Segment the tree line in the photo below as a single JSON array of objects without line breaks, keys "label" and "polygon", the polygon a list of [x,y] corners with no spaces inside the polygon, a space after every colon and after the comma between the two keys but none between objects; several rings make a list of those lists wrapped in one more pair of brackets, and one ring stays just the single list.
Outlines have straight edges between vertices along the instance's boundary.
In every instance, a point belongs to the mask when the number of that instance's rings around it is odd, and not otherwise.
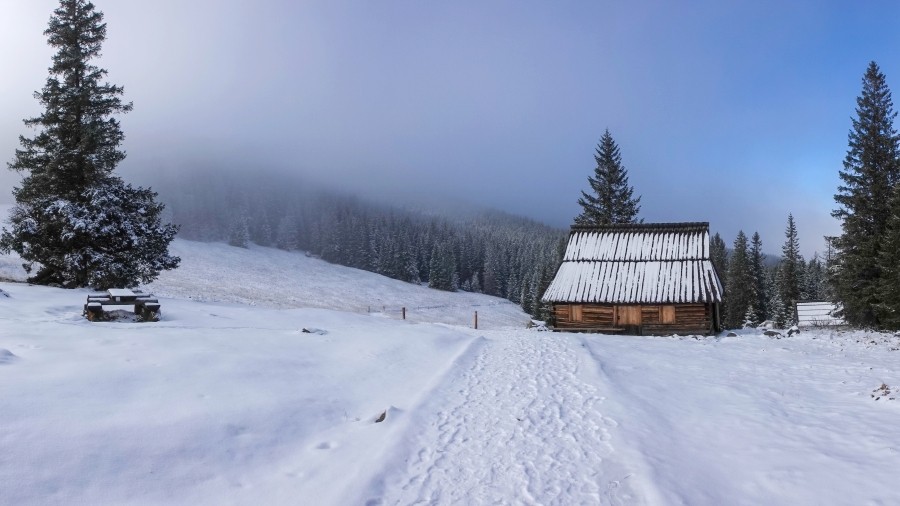
[{"label": "tree line", "polygon": [[718,232],[711,237],[710,256],[725,290],[725,295],[721,309],[722,325],[727,328],[755,327],[766,321],[773,321],[780,329],[795,324],[795,306],[798,301],[834,301],[834,292],[826,273],[834,264],[833,250],[827,249],[823,259],[816,252],[808,262],[800,253],[796,225],[793,216],[789,214],[781,256],[770,260],[763,251],[763,243],[757,231],[749,239],[743,231],[739,231],[730,252]]},{"label": "tree line", "polygon": [[561,264],[566,232],[536,222],[497,211],[468,212],[457,216],[439,216],[424,210],[380,204],[312,185],[298,177],[287,175],[195,170],[158,179],[157,187],[173,222],[181,223],[180,238],[205,241],[225,241],[234,246],[248,247],[250,243],[292,251],[303,251],[333,263],[366,270],[411,283],[423,283],[440,290],[461,290],[503,297],[521,305],[526,312],[538,318],[547,316],[540,299]]}]

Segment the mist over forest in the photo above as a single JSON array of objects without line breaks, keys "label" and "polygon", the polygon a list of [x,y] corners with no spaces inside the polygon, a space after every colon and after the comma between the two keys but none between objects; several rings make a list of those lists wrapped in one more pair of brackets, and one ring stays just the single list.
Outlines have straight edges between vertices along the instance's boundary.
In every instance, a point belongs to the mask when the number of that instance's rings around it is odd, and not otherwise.
[{"label": "mist over forest", "polygon": [[331,262],[373,272],[412,283],[427,283],[430,287],[445,290],[462,290],[500,296],[520,304],[525,311],[536,317],[546,317],[546,307],[539,301],[561,262],[567,231],[499,211],[458,207],[451,203],[444,205],[392,205],[333,190],[300,177],[275,173],[207,169],[157,174],[155,189],[166,206],[167,219],[180,226],[180,238],[202,241],[224,241],[235,246],[246,247],[251,243],[290,251],[299,250]]}]

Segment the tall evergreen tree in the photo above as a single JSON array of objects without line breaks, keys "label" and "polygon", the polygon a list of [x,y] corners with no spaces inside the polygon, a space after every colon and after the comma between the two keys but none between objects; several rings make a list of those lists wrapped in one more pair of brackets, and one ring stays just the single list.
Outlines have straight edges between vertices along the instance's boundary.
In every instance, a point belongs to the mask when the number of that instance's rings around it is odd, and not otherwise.
[{"label": "tall evergreen tree", "polygon": [[880,303],[879,290],[882,271],[880,261],[889,218],[892,188],[900,180],[899,139],[892,123],[897,113],[893,111],[892,97],[884,76],[875,62],[871,62],[863,78],[862,94],[857,98],[856,118],[852,122],[852,129],[849,134],[849,147],[839,175],[842,181],[835,198],[838,208],[831,214],[842,221],[842,234],[835,242],[839,260],[835,286],[838,298],[843,304],[844,317],[848,322],[859,325],[878,325],[878,320],[873,308]]},{"label": "tall evergreen tree", "polygon": [[900,184],[896,184],[891,203],[892,212],[888,223],[884,245],[879,258],[879,265],[881,272],[878,289],[878,303],[875,308],[876,316],[881,327],[893,330],[900,329]]},{"label": "tall evergreen tree", "polygon": [[788,221],[785,232],[786,240],[782,250],[782,258],[780,266],[781,275],[779,289],[781,301],[788,310],[793,311],[797,302],[801,299],[803,279],[804,263],[799,251],[799,242],[795,223],[792,214],[789,214]]},{"label": "tall evergreen tree", "polygon": [[723,285],[727,285],[727,269],[728,255],[725,243],[718,232],[711,237],[710,246],[710,255],[711,261]]},{"label": "tall evergreen tree", "polygon": [[575,218],[576,225],[603,225],[619,223],[634,223],[639,221],[637,217],[640,209],[640,196],[633,197],[633,188],[629,186],[627,172],[621,161],[621,155],[618,147],[607,129],[600,140],[594,156],[596,164],[593,176],[587,179],[592,193],[582,192],[582,197],[577,200],[583,212]]},{"label": "tall evergreen tree", "polygon": [[753,306],[752,278],[748,248],[747,238],[743,231],[739,231],[734,243],[734,247],[728,263],[728,284],[726,288],[728,295],[728,301],[725,311],[725,318],[724,325],[729,328],[739,328],[743,326],[747,312]]},{"label": "tall evergreen tree", "polygon": [[91,63],[100,53],[107,30],[102,15],[88,0],[61,0],[45,32],[49,45],[56,50],[45,86],[35,96],[44,109],[42,115],[25,120],[26,126],[40,130],[33,138],[22,137],[10,169],[27,174],[13,191],[16,202],[10,220],[11,230],[4,229],[0,238],[0,250],[17,252],[25,261],[24,268],[30,273],[35,264],[39,265],[37,273],[28,280],[35,283],[74,287],[131,286],[154,279],[161,270],[176,268],[180,260],[168,254],[168,246],[177,231],[177,226],[161,224],[162,205],[155,203],[155,192],[129,186],[111,173],[126,154],[118,148],[124,137],[115,115],[129,112],[133,105],[122,102],[123,88],[104,82],[107,72]]},{"label": "tall evergreen tree", "polygon": [[768,297],[766,293],[766,276],[764,263],[766,256],[762,251],[762,242],[759,233],[755,231],[751,239],[749,254],[749,259],[752,283],[753,300],[752,309],[752,322],[757,325],[766,319]]},{"label": "tall evergreen tree", "polygon": [[728,285],[727,278],[728,258],[728,254],[724,240],[717,233],[712,236],[710,243],[710,255],[711,261],[717,273],[723,289],[726,289],[721,307],[722,321],[725,322],[725,317],[728,313],[728,295],[727,291]]}]

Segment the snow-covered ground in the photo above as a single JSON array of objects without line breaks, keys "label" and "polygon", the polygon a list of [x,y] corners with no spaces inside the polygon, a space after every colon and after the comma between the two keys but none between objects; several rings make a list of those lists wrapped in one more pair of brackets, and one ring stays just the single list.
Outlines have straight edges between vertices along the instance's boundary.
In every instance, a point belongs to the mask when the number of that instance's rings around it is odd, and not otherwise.
[{"label": "snow-covered ground", "polygon": [[[546,333],[523,328],[527,317],[512,304],[481,295],[439,292],[282,251],[176,241],[174,251],[183,257],[183,267],[162,277],[149,288],[160,297],[164,315],[159,323],[89,323],[80,316],[85,293],[0,281],[0,332],[0,504],[536,504],[900,504],[900,399],[900,338],[884,334],[805,332],[788,339],[773,339],[749,331],[733,338],[660,338]],[[22,279],[15,259],[0,256],[0,277]],[[478,310],[481,329],[471,329],[472,312]],[[399,307],[408,307],[409,321],[400,320]]]}]

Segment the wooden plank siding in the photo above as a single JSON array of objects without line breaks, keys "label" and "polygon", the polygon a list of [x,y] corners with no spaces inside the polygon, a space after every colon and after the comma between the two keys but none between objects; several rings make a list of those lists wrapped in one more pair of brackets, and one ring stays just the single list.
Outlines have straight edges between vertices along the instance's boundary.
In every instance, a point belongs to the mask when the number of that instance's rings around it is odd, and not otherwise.
[{"label": "wooden plank siding", "polygon": [[634,328],[639,335],[706,334],[714,332],[713,304],[643,305],[579,304],[562,304],[553,304],[553,326],[560,330],[592,331],[618,333]]}]

